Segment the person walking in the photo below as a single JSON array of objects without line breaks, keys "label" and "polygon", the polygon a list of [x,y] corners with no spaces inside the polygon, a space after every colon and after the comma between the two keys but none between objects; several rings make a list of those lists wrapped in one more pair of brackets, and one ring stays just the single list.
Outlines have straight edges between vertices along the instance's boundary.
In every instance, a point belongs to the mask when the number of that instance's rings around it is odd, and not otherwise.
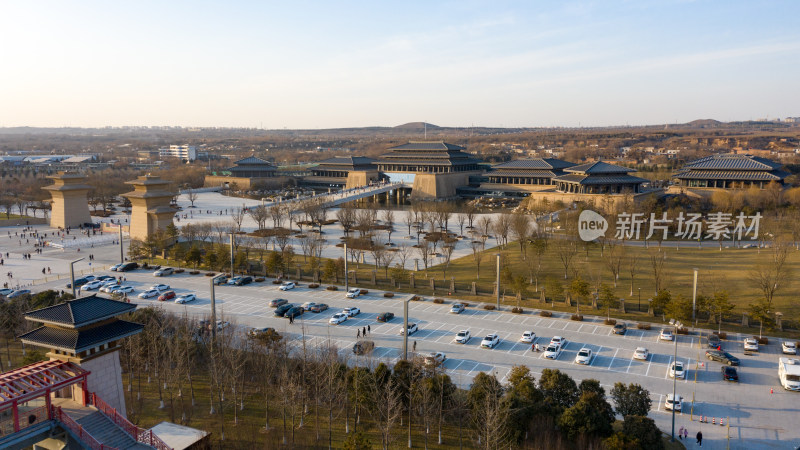
[{"label": "person walking", "polygon": [[371,328],[369,324],[367,327],[368,334],[369,332],[371,335]]},{"label": "person walking", "polygon": [[696,434],[697,443],[701,448],[702,446],[702,442],[703,436],[701,431],[698,431],[697,436]]},{"label": "person walking", "polygon": [[683,434],[684,428],[682,425],[679,430],[678,435],[679,439],[683,440]]},{"label": "person walking", "polygon": [[357,339],[361,337],[360,333],[360,329],[357,329]]},{"label": "person walking", "polygon": [[683,429],[683,436],[688,442],[688,427]]},{"label": "person walking", "polygon": [[413,351],[416,352],[417,343],[415,340],[413,343]]},{"label": "person walking", "polygon": [[365,336],[366,336],[367,331],[365,326],[362,330],[362,335]]}]

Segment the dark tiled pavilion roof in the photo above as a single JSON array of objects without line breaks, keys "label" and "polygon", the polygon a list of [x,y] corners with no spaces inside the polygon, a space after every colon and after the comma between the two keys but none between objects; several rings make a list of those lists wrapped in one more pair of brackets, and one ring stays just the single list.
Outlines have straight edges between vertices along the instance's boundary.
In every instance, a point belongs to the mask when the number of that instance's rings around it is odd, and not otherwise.
[{"label": "dark tiled pavilion roof", "polygon": [[780,182],[790,175],[787,171],[780,170],[782,164],[760,157],[743,154],[717,154],[690,162],[673,174],[673,178],[688,180],[697,179],[714,180],[749,181],[763,181],[767,182],[774,181]]},{"label": "dark tiled pavilion roof", "polygon": [[135,304],[122,302],[93,295],[87,297],[71,300],[52,306],[25,313],[25,319],[33,321],[46,323],[66,327],[77,328],[111,318],[137,309]]},{"label": "dark tiled pavilion roof", "polygon": [[264,165],[273,166],[270,162],[254,156],[249,156],[251,157],[244,158],[233,163],[238,166],[245,165],[260,165],[258,166]]},{"label": "dark tiled pavilion roof", "polygon": [[480,164],[482,161],[463,151],[464,147],[443,142],[432,142],[410,141],[412,142],[389,148],[390,152],[384,154],[380,156],[376,164],[401,164],[424,165],[433,165],[438,166],[445,165],[456,166],[474,164]]},{"label": "dark tiled pavilion roof", "polygon": [[605,176],[596,176],[580,174],[567,174],[555,178],[556,181],[559,181],[584,185],[626,184],[637,184],[646,182],[649,180],[625,174],[616,174]]},{"label": "dark tiled pavilion roof", "polygon": [[587,163],[570,167],[564,169],[565,172],[580,173],[589,175],[608,174],[627,174],[631,172],[636,172],[636,170],[634,169],[622,167],[606,163],[602,161],[596,161],[598,162]]},{"label": "dark tiled pavilion roof", "polygon": [[374,160],[373,158],[356,156],[348,156],[346,157],[335,157],[326,159],[318,163],[317,167],[321,168],[332,167],[340,167],[354,169],[352,168],[367,167],[372,167]]},{"label": "dark tiled pavilion roof", "polygon": [[546,170],[555,169],[562,169],[575,166],[575,163],[569,162],[554,158],[532,158],[528,159],[524,159],[514,160],[493,166],[492,169],[499,170],[540,169]]},{"label": "dark tiled pavilion roof", "polygon": [[126,321],[117,320],[110,323],[86,329],[68,329],[49,326],[43,326],[17,337],[28,344],[71,351],[77,353],[102,344],[120,339],[138,333],[143,329],[144,325]]}]

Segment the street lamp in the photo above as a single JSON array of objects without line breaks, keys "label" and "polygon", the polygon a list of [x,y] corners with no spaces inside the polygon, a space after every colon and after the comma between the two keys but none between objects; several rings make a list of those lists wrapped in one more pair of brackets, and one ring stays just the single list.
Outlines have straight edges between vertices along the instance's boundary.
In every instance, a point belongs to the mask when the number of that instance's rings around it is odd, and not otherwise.
[{"label": "street lamp", "polygon": [[641,312],[641,289],[639,286],[638,291],[638,311]]},{"label": "street lamp", "polygon": [[[683,324],[679,321],[674,319],[670,319],[669,324],[673,326],[675,330],[673,335],[673,339],[675,343],[674,348],[673,367],[676,367],[677,355],[677,343],[678,329],[683,327]],[[673,370],[673,392],[672,415],[672,428],[671,441],[674,442],[675,426],[675,413],[676,391],[676,384],[677,378],[675,370]]]},{"label": "street lamp", "polygon": [[78,259],[70,262],[70,270],[71,284],[72,294],[74,298],[77,298],[76,291],[75,281],[74,270],[74,264],[77,262],[84,260],[86,258],[80,258]]}]

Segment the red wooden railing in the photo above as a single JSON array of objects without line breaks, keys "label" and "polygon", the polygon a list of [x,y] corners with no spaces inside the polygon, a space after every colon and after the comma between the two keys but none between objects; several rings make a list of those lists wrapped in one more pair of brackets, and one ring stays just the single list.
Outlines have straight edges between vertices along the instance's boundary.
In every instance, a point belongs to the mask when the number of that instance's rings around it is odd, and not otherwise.
[{"label": "red wooden railing", "polygon": [[173,450],[156,435],[151,431],[143,429],[133,424],[124,417],[118,413],[116,409],[111,407],[94,393],[90,393],[90,403],[94,406],[128,434],[138,442],[151,446],[158,450]]},{"label": "red wooden railing", "polygon": [[61,407],[55,407],[54,405],[52,414],[54,419],[60,422],[77,436],[79,440],[93,450],[118,450],[117,448],[104,445],[97,441],[92,435],[85,431],[83,427],[76,422],[67,414],[62,412]]}]

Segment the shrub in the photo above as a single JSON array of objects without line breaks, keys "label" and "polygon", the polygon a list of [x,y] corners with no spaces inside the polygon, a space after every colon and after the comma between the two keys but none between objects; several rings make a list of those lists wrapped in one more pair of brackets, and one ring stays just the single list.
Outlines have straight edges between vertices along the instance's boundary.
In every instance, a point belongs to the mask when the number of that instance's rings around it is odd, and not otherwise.
[{"label": "shrub", "polygon": [[541,317],[552,317],[552,312],[542,310],[544,311],[540,311],[540,313],[539,313]]},{"label": "shrub", "polygon": [[411,301],[422,301],[423,299],[422,297],[415,295],[411,298]]},{"label": "shrub", "polygon": [[337,291],[338,289],[338,287],[336,286],[328,286],[327,285],[326,290],[333,291]]},{"label": "shrub", "polygon": [[390,298],[394,297],[394,294],[390,292],[386,292],[382,295],[386,298]]},{"label": "shrub", "polygon": [[689,333],[689,331],[687,327],[682,327],[677,329],[677,334],[686,335],[690,334]]},{"label": "shrub", "polygon": [[273,280],[272,283],[273,284],[277,285],[282,283],[280,282],[282,281],[275,279],[277,280]]},{"label": "shrub", "polygon": [[713,332],[713,334],[717,335],[720,339],[724,340],[728,337],[727,336],[726,332]]},{"label": "shrub", "polygon": [[214,272],[208,272],[204,274],[204,275],[208,277],[212,277],[216,275],[215,274]]},{"label": "shrub", "polygon": [[443,304],[445,302],[444,299],[439,298],[435,298],[433,301],[433,303],[439,304]]},{"label": "shrub", "polygon": [[576,321],[583,321],[583,316],[579,314],[574,314],[571,316],[571,320]]},{"label": "shrub", "polygon": [[616,325],[616,322],[618,322],[614,319],[606,319],[604,322],[605,325]]},{"label": "shrub", "polygon": [[637,325],[637,329],[648,330],[650,330],[651,326],[649,323],[638,323]]},{"label": "shrub", "polygon": [[192,270],[194,271],[190,271],[189,274],[194,275],[198,275],[200,272],[196,270]]},{"label": "shrub", "polygon": [[256,282],[263,282],[266,280],[262,277],[257,277],[253,280]]},{"label": "shrub", "polygon": [[470,304],[465,302],[461,302],[462,304],[465,308],[470,307]]},{"label": "shrub", "polygon": [[486,310],[495,310],[496,308],[496,306],[491,304],[486,304],[482,307]]},{"label": "shrub", "polygon": [[769,341],[768,338],[764,337],[753,336],[757,341],[760,345],[768,345]]},{"label": "shrub", "polygon": [[516,307],[512,308],[511,312],[517,314],[521,314],[523,313],[523,309],[520,307]]},{"label": "shrub", "polygon": [[180,274],[178,273],[184,273],[185,270],[183,269],[177,269],[173,272]]},{"label": "shrub", "polygon": [[315,283],[312,283],[307,286],[312,289],[316,289],[319,288],[319,284]]},{"label": "shrub", "polygon": [[369,291],[367,290],[361,290],[360,296],[361,295],[365,295],[369,294]]}]

